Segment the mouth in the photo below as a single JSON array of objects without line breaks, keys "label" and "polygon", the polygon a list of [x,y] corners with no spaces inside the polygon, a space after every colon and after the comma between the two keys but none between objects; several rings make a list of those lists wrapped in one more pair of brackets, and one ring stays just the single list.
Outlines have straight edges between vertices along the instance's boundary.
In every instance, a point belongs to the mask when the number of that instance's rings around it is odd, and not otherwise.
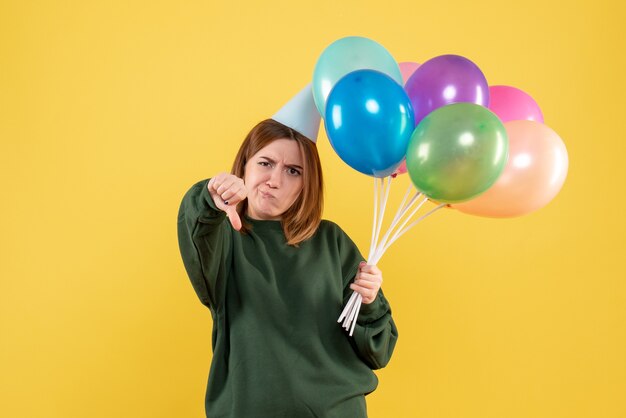
[{"label": "mouth", "polygon": [[275,198],[275,196],[268,192],[260,191],[261,196],[264,198]]}]

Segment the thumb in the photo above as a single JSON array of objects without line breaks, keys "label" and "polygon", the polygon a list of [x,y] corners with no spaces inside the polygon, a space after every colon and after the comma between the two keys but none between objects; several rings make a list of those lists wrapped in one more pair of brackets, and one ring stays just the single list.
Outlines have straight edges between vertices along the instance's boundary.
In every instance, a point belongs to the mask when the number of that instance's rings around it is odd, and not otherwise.
[{"label": "thumb", "polygon": [[237,214],[236,206],[231,206],[227,208],[226,208],[225,212],[233,228],[238,231],[241,229],[242,225],[240,217],[238,213]]}]

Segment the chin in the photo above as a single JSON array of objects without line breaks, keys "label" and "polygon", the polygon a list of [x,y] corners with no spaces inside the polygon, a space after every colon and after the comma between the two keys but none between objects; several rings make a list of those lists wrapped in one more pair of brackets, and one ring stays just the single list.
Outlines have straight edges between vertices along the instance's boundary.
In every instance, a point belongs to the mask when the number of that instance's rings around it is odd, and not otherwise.
[{"label": "chin", "polygon": [[280,220],[281,218],[281,214],[271,213],[264,213],[261,215],[265,218],[263,219],[272,220]]},{"label": "chin", "polygon": [[268,210],[256,210],[255,213],[257,218],[263,220],[280,220],[281,218],[282,213],[278,213],[278,211]]}]

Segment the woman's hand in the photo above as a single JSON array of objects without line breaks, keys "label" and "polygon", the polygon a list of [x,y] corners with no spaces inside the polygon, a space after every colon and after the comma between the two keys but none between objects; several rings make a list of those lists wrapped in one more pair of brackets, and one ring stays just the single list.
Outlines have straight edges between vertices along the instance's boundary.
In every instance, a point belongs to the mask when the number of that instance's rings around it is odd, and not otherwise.
[{"label": "woman's hand", "polygon": [[210,179],[207,186],[209,192],[217,208],[226,213],[233,228],[239,231],[242,225],[239,215],[236,210],[236,205],[247,198],[247,190],[242,179],[229,173],[220,173]]},{"label": "woman's hand", "polygon": [[355,277],[355,282],[350,285],[350,288],[359,293],[362,297],[364,304],[370,304],[376,299],[378,292],[381,287],[383,279],[381,270],[377,267],[372,265],[368,265],[364,262],[360,262],[359,269]]}]

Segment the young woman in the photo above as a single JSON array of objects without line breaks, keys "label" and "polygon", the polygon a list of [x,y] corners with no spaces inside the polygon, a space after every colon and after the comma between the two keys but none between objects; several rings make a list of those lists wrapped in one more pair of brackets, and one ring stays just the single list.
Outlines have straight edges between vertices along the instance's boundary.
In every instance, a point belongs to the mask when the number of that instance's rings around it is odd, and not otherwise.
[{"label": "young woman", "polygon": [[[359,418],[367,416],[365,396],[376,388],[378,380],[372,370],[384,367],[391,357],[397,338],[397,332],[388,303],[381,290],[382,274],[376,266],[366,265],[356,245],[335,223],[321,219],[323,181],[316,144],[301,133],[269,118],[254,127],[244,141],[236,157],[231,173],[221,173],[195,184],[184,196],[178,216],[179,245],[186,269],[198,297],[210,310],[213,320],[213,355],[205,402],[206,413],[208,418],[298,418],[315,417]],[[363,295],[363,303],[352,338],[336,321],[353,289]]]}]

